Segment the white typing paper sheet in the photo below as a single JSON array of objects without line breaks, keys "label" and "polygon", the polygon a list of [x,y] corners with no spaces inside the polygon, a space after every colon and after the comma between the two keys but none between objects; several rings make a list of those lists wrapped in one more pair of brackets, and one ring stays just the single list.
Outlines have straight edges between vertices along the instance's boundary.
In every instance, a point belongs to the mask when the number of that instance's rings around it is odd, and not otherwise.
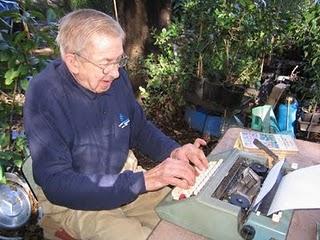
[{"label": "white typing paper sheet", "polygon": [[311,209],[320,208],[320,193],[319,189],[320,181],[320,164],[314,166],[303,168],[289,173],[283,177],[268,212],[268,215],[281,210],[296,209]]},{"label": "white typing paper sheet", "polygon": [[265,180],[262,187],[261,188],[259,193],[257,196],[253,205],[253,208],[263,199],[272,188],[276,182],[277,178],[282,167],[284,162],[284,160],[280,160],[282,161],[279,161],[273,166]]}]

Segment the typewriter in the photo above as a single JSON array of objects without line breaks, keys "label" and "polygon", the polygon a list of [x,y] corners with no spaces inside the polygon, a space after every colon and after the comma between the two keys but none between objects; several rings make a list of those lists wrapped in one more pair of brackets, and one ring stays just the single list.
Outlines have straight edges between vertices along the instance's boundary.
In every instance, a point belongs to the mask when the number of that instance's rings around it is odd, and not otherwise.
[{"label": "typewriter", "polygon": [[288,172],[292,170],[286,162],[282,166],[276,179],[276,182],[268,193],[257,204],[255,201],[270,170],[267,166],[267,159],[250,153],[240,151],[236,149],[233,149],[216,155],[212,154],[208,154],[209,165],[208,169],[197,177],[195,186],[187,190],[180,189],[176,187],[164,198],[156,208],[158,215],[163,219],[206,237],[210,239],[220,240],[249,239],[259,240],[264,239],[271,239],[275,240],[286,239],[287,234],[292,217],[293,211],[291,210],[280,212],[267,216],[267,213],[282,177]]}]

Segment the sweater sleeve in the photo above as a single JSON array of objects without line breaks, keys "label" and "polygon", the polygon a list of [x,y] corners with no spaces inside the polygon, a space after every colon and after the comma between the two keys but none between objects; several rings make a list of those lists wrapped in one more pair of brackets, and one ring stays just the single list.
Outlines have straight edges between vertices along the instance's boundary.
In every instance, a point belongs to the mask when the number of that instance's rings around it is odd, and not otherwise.
[{"label": "sweater sleeve", "polygon": [[30,150],[33,162],[33,171],[35,182],[41,186],[46,196],[50,202],[73,209],[86,210],[97,210],[112,209],[128,203],[136,199],[138,195],[146,191],[143,174],[142,172],[135,173],[130,171],[126,171],[119,174],[83,174],[75,171],[72,164],[73,157],[70,150],[70,147],[63,136],[62,130],[58,128],[65,121],[66,127],[68,119],[63,118],[63,113],[57,102],[59,100],[50,97],[50,100],[45,100],[43,96],[39,96],[38,92],[31,88],[27,95],[26,102],[24,109],[24,122]]}]

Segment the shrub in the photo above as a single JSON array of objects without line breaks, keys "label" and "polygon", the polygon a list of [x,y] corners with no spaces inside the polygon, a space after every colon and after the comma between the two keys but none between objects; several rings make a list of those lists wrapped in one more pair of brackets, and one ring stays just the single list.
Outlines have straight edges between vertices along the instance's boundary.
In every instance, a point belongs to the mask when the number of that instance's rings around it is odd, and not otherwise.
[{"label": "shrub", "polygon": [[20,168],[24,159],[26,158],[26,141],[23,133],[22,114],[22,108],[24,100],[24,92],[28,86],[28,81],[44,67],[56,50],[54,42],[54,37],[56,34],[56,22],[52,21],[55,15],[53,9],[48,9],[46,16],[40,12],[24,9],[26,6],[0,12],[0,49],[1,53],[0,58],[0,85],[1,89],[0,102],[0,182],[5,182],[3,172]]}]

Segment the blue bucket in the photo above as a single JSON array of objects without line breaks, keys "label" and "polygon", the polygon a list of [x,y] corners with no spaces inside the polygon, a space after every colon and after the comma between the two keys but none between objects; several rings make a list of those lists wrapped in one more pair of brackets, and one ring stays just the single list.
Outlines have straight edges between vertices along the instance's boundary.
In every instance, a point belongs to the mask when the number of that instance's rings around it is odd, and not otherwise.
[{"label": "blue bucket", "polygon": [[221,135],[221,125],[223,124],[223,120],[222,117],[210,115],[208,115],[207,118],[203,132],[204,134],[213,136],[218,137],[222,136]]},{"label": "blue bucket", "polygon": [[195,130],[201,132],[203,131],[205,123],[207,116],[207,114],[203,112],[199,111],[196,110],[188,107],[189,108],[186,108],[184,117],[190,127]]},{"label": "blue bucket", "polygon": [[223,121],[222,117],[207,114],[207,113],[200,110],[193,109],[188,107],[185,111],[185,119],[188,123],[191,128],[195,130],[200,132],[200,133],[212,136],[219,137],[221,134],[221,126],[223,122]]}]

